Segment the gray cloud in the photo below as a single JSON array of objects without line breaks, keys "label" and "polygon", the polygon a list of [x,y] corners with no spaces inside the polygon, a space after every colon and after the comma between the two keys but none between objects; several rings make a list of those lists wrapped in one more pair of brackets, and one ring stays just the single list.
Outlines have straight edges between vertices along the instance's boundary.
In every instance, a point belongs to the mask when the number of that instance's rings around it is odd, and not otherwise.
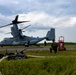
[{"label": "gray cloud", "polygon": [[75,0],[42,0],[44,1],[40,0],[20,0],[22,1],[16,0],[12,0],[14,1],[8,0],[10,1],[2,0],[4,1],[1,0],[0,3],[0,8],[1,8],[0,12],[4,14],[4,15],[7,14],[7,15],[11,14],[12,16],[12,14],[27,13],[32,11],[36,11],[45,12],[51,15],[52,14],[53,15],[57,15],[55,16],[60,15],[74,15],[75,13],[73,12],[76,12],[75,9],[75,4],[76,6]]},{"label": "gray cloud", "polygon": [[[24,18],[20,17],[19,20],[31,20],[31,22],[30,22],[32,26],[27,29],[27,31],[30,31],[34,29],[35,31],[38,30],[46,30],[52,27],[58,28],[57,33],[57,38],[62,34],[66,37],[69,42],[70,40],[73,41],[71,39],[73,39],[76,41],[74,37],[71,37],[74,35],[72,35],[75,29],[76,25],[76,9],[75,11],[76,1],[74,0],[7,0],[9,1],[5,0],[0,0],[0,26],[3,25],[7,24],[13,20],[15,16],[16,15],[18,14],[24,16]],[[4,32],[6,32],[7,30],[7,32],[11,30],[9,29],[8,28],[8,27],[4,29],[1,29],[2,31],[5,30]],[[70,37],[69,41],[68,39],[71,34],[72,36]],[[68,32],[66,35],[65,33],[68,31]],[[21,27],[24,27],[24,23],[23,26]],[[29,23],[25,24],[26,25]],[[60,35],[59,33],[60,31]]]}]

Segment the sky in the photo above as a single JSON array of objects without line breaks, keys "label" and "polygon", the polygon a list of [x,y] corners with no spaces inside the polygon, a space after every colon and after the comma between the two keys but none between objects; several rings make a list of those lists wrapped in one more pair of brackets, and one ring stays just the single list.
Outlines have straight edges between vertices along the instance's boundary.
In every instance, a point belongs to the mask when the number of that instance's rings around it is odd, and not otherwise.
[{"label": "sky", "polygon": [[[36,36],[42,37],[46,36],[48,29],[49,31],[52,27],[55,28],[56,33],[55,37],[56,35],[56,41],[58,41],[60,36],[64,36],[65,40],[65,42],[76,42],[76,34],[75,36],[76,28],[76,1],[74,0],[0,0],[0,26],[5,25],[11,23],[12,19],[13,21],[16,15],[19,15],[19,19],[17,20],[22,21],[29,20],[30,22],[18,25],[20,29],[21,28],[22,28],[26,26],[31,24],[31,26],[24,31],[26,32],[23,32],[24,35],[38,37]],[[9,27],[1,28],[0,31],[0,40],[1,40],[6,37],[12,37],[12,35],[10,34],[4,34],[10,32],[10,27],[12,26],[7,26]]]}]

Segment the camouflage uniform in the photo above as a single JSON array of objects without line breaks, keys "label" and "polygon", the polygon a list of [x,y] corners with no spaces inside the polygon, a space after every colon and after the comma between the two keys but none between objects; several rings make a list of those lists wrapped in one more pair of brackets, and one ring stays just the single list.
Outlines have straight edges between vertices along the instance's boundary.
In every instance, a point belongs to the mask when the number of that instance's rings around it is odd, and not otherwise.
[{"label": "camouflage uniform", "polygon": [[54,53],[57,53],[57,50],[58,44],[54,42],[54,39],[53,42],[51,45],[50,51],[52,54],[52,50],[54,50]]}]

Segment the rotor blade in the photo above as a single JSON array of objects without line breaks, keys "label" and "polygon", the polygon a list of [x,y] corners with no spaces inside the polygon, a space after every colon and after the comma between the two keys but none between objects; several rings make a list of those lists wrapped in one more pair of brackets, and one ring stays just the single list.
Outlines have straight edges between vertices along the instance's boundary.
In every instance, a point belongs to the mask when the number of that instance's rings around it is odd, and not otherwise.
[{"label": "rotor blade", "polygon": [[2,26],[0,26],[0,28],[1,28],[12,25],[12,23]]},{"label": "rotor blade", "polygon": [[31,22],[29,21],[18,21],[18,15],[14,18],[16,19],[12,21],[12,23],[2,26],[0,26],[0,28],[12,25],[13,24],[17,24],[27,22]]},{"label": "rotor blade", "polygon": [[17,24],[26,22],[30,22],[28,21],[12,21],[12,24]]},{"label": "rotor blade", "polygon": [[16,16],[14,21],[18,21],[18,15]]},{"label": "rotor blade", "polygon": [[32,25],[29,25],[20,30],[23,30],[29,27],[30,26]]},{"label": "rotor blade", "polygon": [[12,22],[13,24],[17,24],[18,20],[18,14]]},{"label": "rotor blade", "polygon": [[17,21],[17,24],[27,22],[31,22],[29,21]]}]

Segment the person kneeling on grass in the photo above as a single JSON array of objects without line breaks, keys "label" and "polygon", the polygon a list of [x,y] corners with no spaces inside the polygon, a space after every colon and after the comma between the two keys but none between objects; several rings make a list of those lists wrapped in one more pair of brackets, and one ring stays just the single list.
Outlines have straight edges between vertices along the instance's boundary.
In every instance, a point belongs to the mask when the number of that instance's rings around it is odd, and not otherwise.
[{"label": "person kneeling on grass", "polygon": [[51,54],[53,49],[55,54],[56,52],[57,54],[57,49],[58,45],[55,41],[55,39],[52,40],[53,43],[51,45],[50,52]]}]

